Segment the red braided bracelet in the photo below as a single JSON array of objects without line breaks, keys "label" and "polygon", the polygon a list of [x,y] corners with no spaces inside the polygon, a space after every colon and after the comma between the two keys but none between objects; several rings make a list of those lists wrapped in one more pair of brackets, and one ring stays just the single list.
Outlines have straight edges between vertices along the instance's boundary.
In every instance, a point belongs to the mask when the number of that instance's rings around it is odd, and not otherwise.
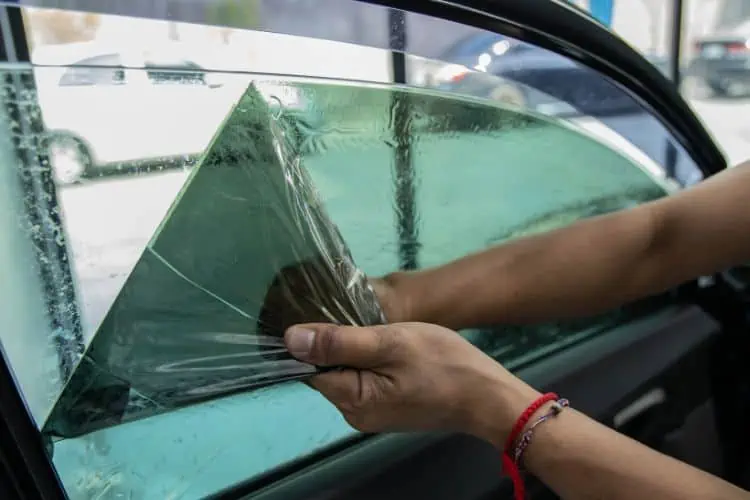
[{"label": "red braided bracelet", "polygon": [[516,500],[524,500],[525,494],[525,487],[517,464],[511,455],[513,451],[513,446],[518,437],[533,415],[545,404],[549,402],[558,400],[558,395],[554,393],[548,393],[543,395],[533,402],[520,416],[513,427],[506,441],[502,458],[504,472],[511,478],[513,484]]}]

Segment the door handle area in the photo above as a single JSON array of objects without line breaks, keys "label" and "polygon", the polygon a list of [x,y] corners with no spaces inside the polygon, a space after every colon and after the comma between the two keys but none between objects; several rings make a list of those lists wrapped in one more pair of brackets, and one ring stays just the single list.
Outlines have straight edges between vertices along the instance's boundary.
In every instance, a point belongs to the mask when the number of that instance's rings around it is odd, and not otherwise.
[{"label": "door handle area", "polygon": [[654,388],[641,396],[621,410],[613,416],[613,424],[615,428],[619,428],[631,421],[635,418],[654,407],[664,403],[666,400],[666,392],[661,388]]}]

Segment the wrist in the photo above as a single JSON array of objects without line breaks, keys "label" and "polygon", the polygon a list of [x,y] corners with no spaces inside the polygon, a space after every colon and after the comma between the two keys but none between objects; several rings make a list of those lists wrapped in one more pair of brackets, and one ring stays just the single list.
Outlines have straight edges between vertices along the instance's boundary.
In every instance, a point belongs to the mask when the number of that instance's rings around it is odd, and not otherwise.
[{"label": "wrist", "polygon": [[419,287],[418,280],[419,272],[399,271],[387,275],[381,279],[388,290],[383,299],[383,305],[386,311],[386,317],[389,323],[416,322],[429,322],[420,309],[420,303],[423,302],[423,295],[419,291]]},{"label": "wrist", "polygon": [[541,396],[541,393],[526,384],[502,368],[498,372],[483,379],[481,383],[476,384],[465,405],[467,422],[466,427],[468,433],[487,441],[499,450],[503,450],[513,427],[518,419],[531,403]]},{"label": "wrist", "polygon": [[444,315],[445,311],[444,304],[451,300],[447,290],[440,285],[441,281],[435,279],[435,273],[431,269],[421,271],[398,271],[385,276],[383,280],[389,290],[387,309],[392,312],[393,319],[388,317],[389,322],[415,322],[435,324],[454,329],[460,329],[460,325],[446,324]]}]

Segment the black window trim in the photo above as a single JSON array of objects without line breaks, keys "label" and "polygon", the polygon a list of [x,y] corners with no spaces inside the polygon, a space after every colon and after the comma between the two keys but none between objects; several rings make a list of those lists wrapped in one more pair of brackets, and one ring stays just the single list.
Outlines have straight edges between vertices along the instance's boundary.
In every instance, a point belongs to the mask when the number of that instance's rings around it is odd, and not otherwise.
[{"label": "black window trim", "polygon": [[6,498],[49,500],[64,500],[67,496],[49,456],[47,448],[38,429],[34,423],[16,385],[4,353],[0,349],[0,493],[11,495]]}]

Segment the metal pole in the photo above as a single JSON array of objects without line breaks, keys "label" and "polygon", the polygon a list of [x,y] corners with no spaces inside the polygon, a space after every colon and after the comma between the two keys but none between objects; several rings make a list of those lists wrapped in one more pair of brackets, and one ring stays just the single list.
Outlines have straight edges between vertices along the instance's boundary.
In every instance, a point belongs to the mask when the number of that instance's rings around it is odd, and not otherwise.
[{"label": "metal pole", "polygon": [[[419,249],[417,219],[415,176],[411,146],[411,115],[409,95],[394,88],[391,95],[391,116],[393,120],[394,148],[394,165],[395,203],[399,245],[399,264],[401,269],[409,270],[418,268],[418,255]],[[405,53],[407,45],[406,13],[398,9],[389,9],[388,16],[392,74],[394,83],[403,85],[407,83],[407,74]]]},{"label": "metal pole", "polygon": [[4,105],[11,124],[9,130],[17,159],[19,181],[23,192],[24,220],[20,222],[26,227],[36,255],[40,277],[44,292],[46,309],[59,359],[59,367],[62,380],[66,381],[84,349],[83,333],[67,250],[66,238],[56,191],[44,145],[45,132],[37,99],[34,78],[31,67],[27,38],[20,7],[0,7],[0,44],[4,45],[0,53],[0,63],[8,63],[17,67],[0,73],[0,105]]},{"label": "metal pole", "polygon": [[671,60],[670,75],[675,86],[679,87],[681,83],[681,54],[683,31],[683,0],[674,0],[673,5],[673,18],[672,22],[670,56]]},{"label": "metal pole", "polygon": [[[679,89],[681,82],[681,59],[683,10],[683,0],[674,0],[673,3],[670,51],[670,76],[674,85]],[[667,138],[665,148],[665,171],[668,177],[672,178],[676,178],[676,169],[678,158],[678,153],[676,147],[669,138]]]}]

